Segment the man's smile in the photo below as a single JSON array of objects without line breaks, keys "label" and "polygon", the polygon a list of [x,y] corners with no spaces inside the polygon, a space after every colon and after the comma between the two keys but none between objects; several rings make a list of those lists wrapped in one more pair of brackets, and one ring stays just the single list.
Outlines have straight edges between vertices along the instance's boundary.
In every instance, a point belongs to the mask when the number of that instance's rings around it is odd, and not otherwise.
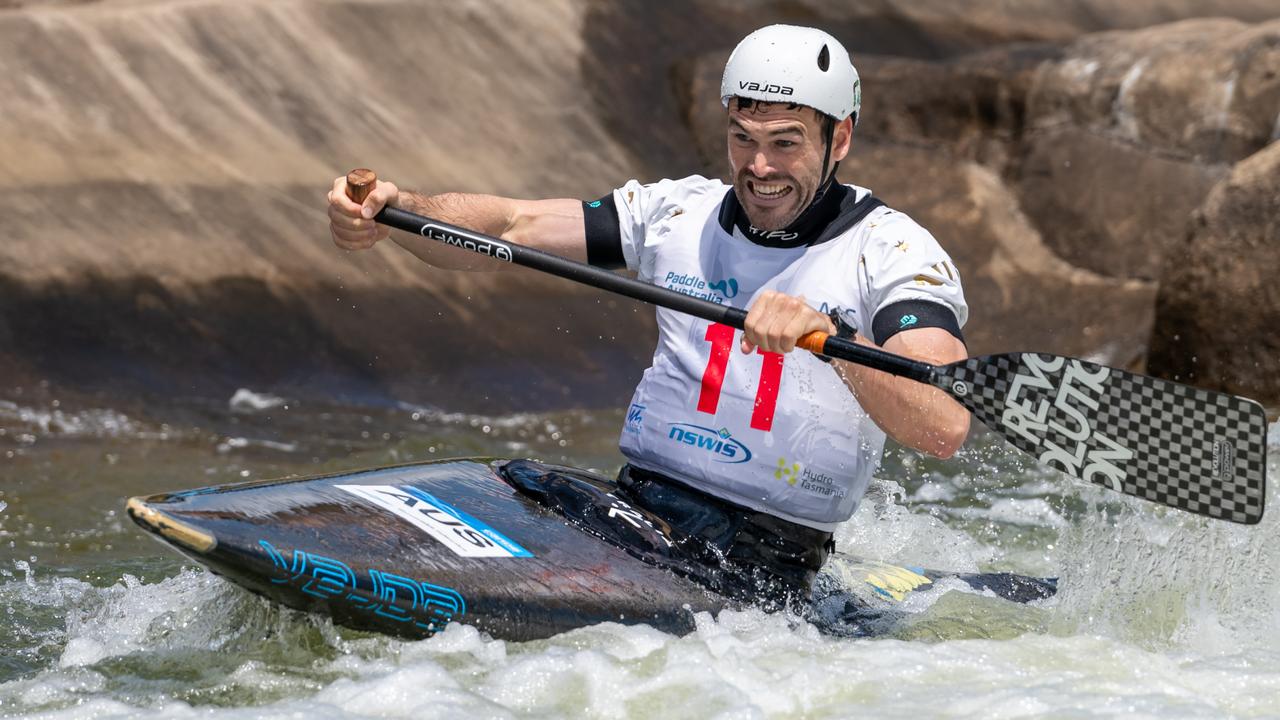
[{"label": "man's smile", "polygon": [[748,179],[746,184],[753,200],[762,205],[775,205],[792,193],[793,189],[788,183],[766,182]]}]

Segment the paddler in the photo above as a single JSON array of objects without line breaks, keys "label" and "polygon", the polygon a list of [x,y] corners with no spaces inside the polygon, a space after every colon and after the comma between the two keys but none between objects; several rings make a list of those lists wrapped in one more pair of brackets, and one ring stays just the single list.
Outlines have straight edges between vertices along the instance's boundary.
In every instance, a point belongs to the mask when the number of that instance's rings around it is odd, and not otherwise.
[{"label": "paddler", "polygon": [[[523,200],[471,194],[422,195],[381,181],[361,206],[347,198],[345,177],[336,178],[328,198],[333,241],[344,250],[367,249],[392,232],[371,219],[387,204],[604,268],[632,271],[642,280],[748,310],[745,332],[658,308],[659,345],[633,396],[619,444],[627,462],[620,475],[620,495],[665,520],[680,549],[706,571],[699,579],[722,592],[774,605],[805,595],[833,546],[833,530],[854,513],[881,456],[886,434],[906,446],[943,458],[953,455],[967,436],[970,414],[945,394],[930,386],[794,350],[798,338],[819,330],[940,366],[967,357],[961,329],[968,315],[958,271],[933,236],[905,214],[887,207],[866,188],[837,182],[836,171],[849,152],[860,109],[860,79],[842,43],[820,29],[775,24],[747,35],[729,58],[720,84],[733,186],[698,176],[646,184],[633,180],[597,200]],[[395,241],[432,266],[486,271],[507,266],[424,238],[396,231]]]}]

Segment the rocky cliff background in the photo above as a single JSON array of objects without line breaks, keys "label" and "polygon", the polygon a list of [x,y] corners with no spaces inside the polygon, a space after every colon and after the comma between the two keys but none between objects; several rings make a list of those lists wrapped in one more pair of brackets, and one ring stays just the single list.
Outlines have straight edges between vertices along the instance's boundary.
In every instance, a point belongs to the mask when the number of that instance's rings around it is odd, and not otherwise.
[{"label": "rocky cliff background", "polygon": [[412,2],[383,0],[103,0],[97,2],[0,0],[0,394],[35,382],[88,392],[221,397],[244,385],[299,396],[411,401],[454,408],[604,406],[623,401],[652,352],[653,322],[648,308],[531,273],[469,274],[432,271],[390,243],[360,254],[337,250],[327,236],[323,197],[334,176],[361,165],[418,191],[478,191],[524,197],[597,197],[626,180],[725,172],[718,83],[724,60],[740,36],[771,21],[820,25],[843,39],[864,79],[864,114],[841,179],[866,186],[931,229],[958,261],[974,311],[967,333],[973,353],[1034,349],[1087,357],[1280,403],[1280,289],[1280,31],[1280,0],[1042,0],[979,2],[973,0],[596,2],[581,0]]}]

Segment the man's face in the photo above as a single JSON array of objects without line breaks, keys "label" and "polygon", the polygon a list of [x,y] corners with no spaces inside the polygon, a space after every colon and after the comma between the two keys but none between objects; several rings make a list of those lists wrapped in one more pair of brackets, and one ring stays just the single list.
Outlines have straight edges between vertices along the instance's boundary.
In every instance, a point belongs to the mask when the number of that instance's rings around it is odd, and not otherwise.
[{"label": "man's face", "polygon": [[[780,230],[791,224],[811,202],[820,186],[825,148],[819,114],[814,109],[781,103],[755,102],[741,109],[736,98],[730,100],[728,114],[728,150],[735,192],[752,225],[760,230]],[[846,119],[835,127],[831,164],[844,158],[848,151],[852,123]]]}]

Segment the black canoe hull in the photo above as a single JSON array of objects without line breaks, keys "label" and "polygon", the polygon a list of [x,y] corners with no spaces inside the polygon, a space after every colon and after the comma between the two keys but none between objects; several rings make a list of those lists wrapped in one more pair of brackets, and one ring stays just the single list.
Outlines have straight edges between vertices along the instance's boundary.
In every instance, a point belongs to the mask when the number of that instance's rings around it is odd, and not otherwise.
[{"label": "black canoe hull", "polygon": [[[289,607],[329,615],[340,625],[408,637],[427,637],[452,619],[472,624],[498,638],[532,640],[603,621],[648,624],[669,632],[684,633],[693,627],[692,611],[718,611],[727,601],[666,570],[639,561],[619,548],[585,534],[552,510],[518,493],[484,460],[455,460],[304,479],[232,485],[132,499],[127,508],[135,521],[200,564],[246,588]],[[440,504],[455,508],[516,545],[528,555],[476,557],[461,555],[423,529],[339,486],[393,487],[420,490],[436,501],[435,507],[421,504],[444,521],[454,520],[435,510]]]},{"label": "black canoe hull", "polygon": [[[548,637],[568,630],[607,621],[647,625],[680,635],[693,629],[695,611],[715,612],[734,604],[689,579],[660,526],[665,524],[615,496],[612,481],[587,472],[524,461],[457,459],[299,479],[243,483],[130,499],[126,509],[139,525],[200,564],[250,590],[289,607],[329,616],[339,625],[412,638],[428,637],[453,620],[470,624],[498,638],[521,641]],[[1018,603],[1050,596],[1054,581],[1009,574],[960,574],[901,567],[838,556],[846,579],[870,591],[873,600],[895,601],[942,578],[955,578]],[[832,586],[828,577],[819,590],[830,603]]]}]

